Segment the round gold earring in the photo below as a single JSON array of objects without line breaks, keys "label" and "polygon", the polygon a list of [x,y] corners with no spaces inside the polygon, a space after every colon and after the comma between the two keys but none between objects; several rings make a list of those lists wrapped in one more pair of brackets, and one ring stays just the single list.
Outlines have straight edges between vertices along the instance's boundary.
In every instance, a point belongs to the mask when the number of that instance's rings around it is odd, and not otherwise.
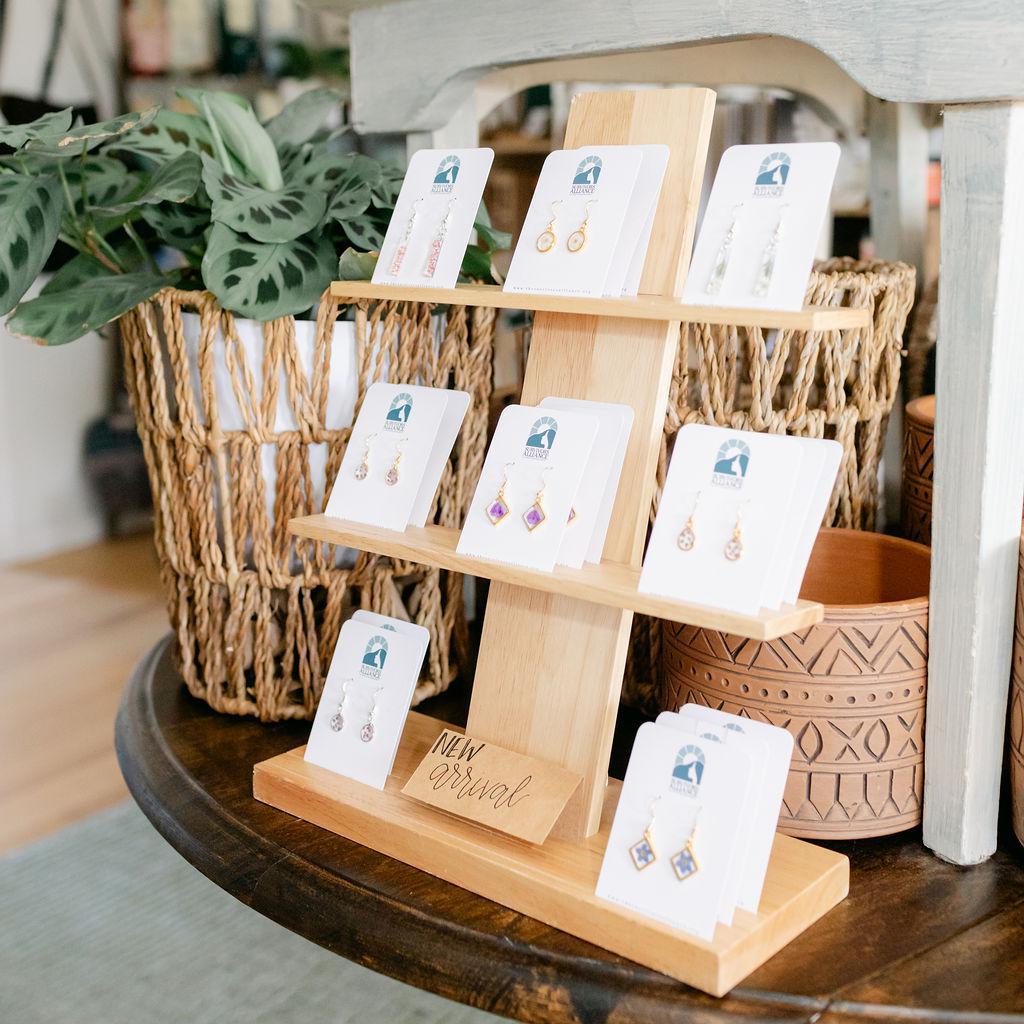
[{"label": "round gold earring", "polygon": [[598,201],[592,199],[585,202],[585,209],[584,218],[580,225],[567,239],[566,246],[570,253],[577,253],[583,250],[587,243],[587,230],[589,222],[589,207]]},{"label": "round gold earring", "polygon": [[557,235],[554,229],[557,217],[556,208],[561,205],[562,200],[557,200],[551,203],[551,217],[545,229],[538,237],[535,244],[537,250],[541,253],[548,253],[554,248],[557,242]]}]

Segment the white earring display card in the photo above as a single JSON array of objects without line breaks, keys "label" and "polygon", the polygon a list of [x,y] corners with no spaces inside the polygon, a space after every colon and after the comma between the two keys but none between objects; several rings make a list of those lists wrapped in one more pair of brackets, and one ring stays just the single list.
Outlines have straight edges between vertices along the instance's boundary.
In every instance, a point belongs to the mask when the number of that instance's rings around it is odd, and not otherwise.
[{"label": "white earring display card", "polygon": [[828,206],[840,152],[835,142],[811,143],[732,146],[723,154],[711,191],[685,285],[683,299],[691,304],[787,310],[801,309]]},{"label": "white earring display card", "polygon": [[343,624],[304,756],[308,762],[382,790],[390,773],[422,665],[424,649],[416,637],[380,628],[377,624],[351,619]]},{"label": "white earring display card", "polygon": [[750,736],[764,743],[768,755],[755,775],[758,795],[752,804],[752,828],[750,844],[747,849],[746,866],[737,897],[738,906],[753,913],[757,912],[780,814],[792,756],[793,737],[786,729],[696,704],[687,704],[678,712],[681,717],[723,728],[729,736]]},{"label": "white earring display card", "polygon": [[713,938],[731,858],[740,834],[740,815],[754,767],[747,753],[723,743],[713,743],[649,721],[637,733],[604,856],[595,894],[706,940]]},{"label": "white earring display card", "polygon": [[753,615],[761,611],[782,530],[790,528],[790,513],[802,455],[799,446],[785,445],[786,438],[693,423],[679,430],[639,582],[639,591]]},{"label": "white earring display card", "polygon": [[493,159],[493,151],[486,148],[447,150],[419,150],[411,159],[385,237],[372,279],[373,283],[449,288],[456,285]]},{"label": "white earring display card", "polygon": [[579,568],[587,561],[600,563],[634,416],[632,406],[556,397],[542,399],[539,408],[562,410],[596,416],[598,423],[598,433],[573,506],[574,512],[557,557],[557,564]]},{"label": "white earring display card", "polygon": [[599,146],[551,153],[545,161],[503,287],[506,292],[515,292],[600,297],[606,295],[606,284],[630,205],[643,155],[639,147]]},{"label": "white earring display card", "polygon": [[647,144],[634,147],[642,150],[643,156],[631,201],[624,222],[619,246],[614,254],[604,293],[609,296],[635,296],[638,290],[658,202],[669,157],[669,147],[662,144]]},{"label": "white earring display card", "polygon": [[326,508],[327,516],[403,531],[417,512],[429,506],[468,405],[468,394],[412,385],[377,382],[368,389],[347,447]]},{"label": "white earring display card", "polygon": [[369,623],[385,630],[398,633],[403,636],[411,637],[421,648],[422,652],[420,656],[421,662],[425,656],[429,643],[429,630],[417,624],[403,620],[386,616],[364,609],[357,609],[352,616],[352,621]]},{"label": "white earring display card", "polygon": [[513,405],[501,413],[458,544],[458,553],[548,571],[553,570],[567,530],[572,528],[568,523],[598,431],[598,417],[576,412]]}]

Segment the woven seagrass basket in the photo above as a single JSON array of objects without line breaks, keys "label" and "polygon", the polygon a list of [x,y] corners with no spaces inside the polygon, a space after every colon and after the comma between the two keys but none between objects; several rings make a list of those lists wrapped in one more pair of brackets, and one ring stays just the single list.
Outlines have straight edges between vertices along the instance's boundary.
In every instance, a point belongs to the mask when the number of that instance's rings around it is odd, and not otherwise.
[{"label": "woven seagrass basket", "polygon": [[[664,482],[672,443],[681,426],[692,423],[718,424],[740,429],[838,440],[843,448],[841,467],[823,525],[869,530],[875,527],[879,498],[878,472],[890,413],[899,388],[904,329],[914,298],[915,270],[907,264],[837,258],[819,263],[811,277],[805,297],[807,304],[869,308],[872,322],[867,327],[823,331],[785,330],[694,324],[683,330],[673,376],[658,472],[655,508]],[[626,702],[652,710],[657,708],[656,684],[660,663],[660,629],[655,620],[638,616],[634,622],[630,664],[626,678]]]},{"label": "woven seagrass basket", "polygon": [[[272,721],[313,716],[342,621],[357,607],[415,621],[430,631],[428,659],[415,701],[445,690],[468,654],[461,576],[429,568],[294,538],[286,530],[290,518],[321,512],[343,457],[352,419],[371,383],[382,380],[462,389],[471,395],[470,410],[435,500],[431,521],[452,527],[461,524],[482,464],[492,381],[494,311],[451,306],[445,318],[432,317],[428,304],[380,303],[356,307],[354,327],[339,319],[342,308],[325,294],[314,327],[287,317],[261,325],[235,319],[208,293],[165,290],[121,319],[127,383],[145,453],[154,499],[156,546],[182,673],[190,692],[220,711]],[[350,390],[348,410],[335,409],[339,382]]]}]

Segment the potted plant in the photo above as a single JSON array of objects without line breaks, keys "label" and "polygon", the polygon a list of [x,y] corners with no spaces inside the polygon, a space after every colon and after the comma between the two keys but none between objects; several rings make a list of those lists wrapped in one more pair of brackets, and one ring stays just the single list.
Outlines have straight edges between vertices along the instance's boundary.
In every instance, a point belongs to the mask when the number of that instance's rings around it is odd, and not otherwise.
[{"label": "potted plant", "polygon": [[[344,451],[351,414],[368,382],[384,377],[468,388],[486,423],[493,316],[456,309],[439,326],[427,307],[386,304],[346,320],[324,293],[332,277],[368,277],[401,184],[402,171],[345,149],[346,130],[324,127],[341,98],[328,88],[307,92],[262,125],[244,99],[227,93],[182,89],[195,114],[156,108],[93,125],[72,125],[71,110],[50,113],[28,125],[0,127],[0,141],[12,150],[0,160],[0,305],[12,331],[51,346],[64,344],[120,319],[126,374],[154,491],[157,539],[184,676],[191,690],[221,710],[273,719],[311,715],[345,607],[355,602],[423,620],[433,635],[428,691],[443,689],[451,677],[450,640],[461,633],[454,585],[434,571],[402,572],[378,559],[345,560],[287,536],[287,518],[320,510]],[[437,516],[455,524],[458,498],[482,457],[484,429],[473,429],[442,484]],[[508,242],[480,213],[477,244],[468,249],[462,270],[469,278],[490,278],[490,252]],[[23,298],[59,239],[76,252],[32,298]]]}]

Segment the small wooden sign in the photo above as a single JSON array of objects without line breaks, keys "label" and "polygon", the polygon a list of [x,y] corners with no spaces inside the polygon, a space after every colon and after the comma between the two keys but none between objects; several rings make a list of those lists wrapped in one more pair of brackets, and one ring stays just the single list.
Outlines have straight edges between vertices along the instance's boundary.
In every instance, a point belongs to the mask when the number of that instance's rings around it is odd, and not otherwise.
[{"label": "small wooden sign", "polygon": [[451,729],[444,729],[401,790],[406,795],[453,814],[533,843],[544,842],[565,806],[582,781],[582,777],[557,765],[513,752],[486,741],[477,740]]}]

